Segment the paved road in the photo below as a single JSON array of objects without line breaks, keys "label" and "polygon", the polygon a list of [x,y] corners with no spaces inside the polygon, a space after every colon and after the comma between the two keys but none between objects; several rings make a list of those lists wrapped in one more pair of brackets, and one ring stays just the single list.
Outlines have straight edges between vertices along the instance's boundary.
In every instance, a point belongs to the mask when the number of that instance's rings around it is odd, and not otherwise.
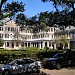
[{"label": "paved road", "polygon": [[68,69],[64,68],[60,70],[54,70],[56,69],[51,70],[47,69],[39,69],[42,71],[48,74],[53,75],[75,75],[75,69],[69,68]]}]

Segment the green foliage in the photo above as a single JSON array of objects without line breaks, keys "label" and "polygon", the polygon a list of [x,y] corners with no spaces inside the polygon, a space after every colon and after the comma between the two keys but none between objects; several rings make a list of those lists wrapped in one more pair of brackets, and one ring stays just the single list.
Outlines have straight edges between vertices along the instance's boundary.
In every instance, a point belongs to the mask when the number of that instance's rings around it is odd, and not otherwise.
[{"label": "green foliage", "polygon": [[9,3],[6,4],[4,11],[7,12],[9,12],[7,11],[15,13],[19,12],[23,12],[24,10],[24,5],[21,1],[20,4],[18,1],[14,2],[14,0],[11,4]]},{"label": "green foliage", "polygon": [[26,57],[35,58],[33,59],[37,58],[37,54],[39,50],[37,49],[39,48],[33,47],[29,47],[27,48],[26,49]]},{"label": "green foliage", "polygon": [[18,14],[17,13],[16,20],[16,24],[21,27],[20,28],[22,31],[23,29],[26,24],[26,19],[27,19],[25,15],[22,13]]},{"label": "green foliage", "polygon": [[63,46],[65,48],[68,43],[67,37],[65,36],[61,36],[59,40],[59,44],[60,42]]},{"label": "green foliage", "polygon": [[60,43],[64,44],[62,45],[68,44],[68,41],[66,36],[62,36],[61,38],[60,36]]},{"label": "green foliage", "polygon": [[11,12],[2,16],[4,17],[2,18],[5,18],[13,16],[14,14],[15,13]]},{"label": "green foliage", "polygon": [[74,0],[43,0],[41,1],[45,2],[49,1],[50,3],[50,1],[54,3],[53,4],[56,8],[57,5],[61,5],[62,6],[66,5],[70,7],[72,7],[72,4]]},{"label": "green foliage", "polygon": [[[25,11],[24,6],[26,5],[22,3],[24,2],[13,1],[10,3],[6,3],[6,6],[5,4],[0,12],[0,20],[8,17],[12,18],[14,16],[15,17],[18,12],[24,12]],[[1,14],[2,14],[3,15],[1,15]],[[1,17],[2,16],[2,19]]]},{"label": "green foliage", "polygon": [[[66,26],[66,25],[72,25],[75,26],[75,21],[74,21],[75,20],[74,14],[75,15],[75,8],[74,8],[75,1],[74,0],[40,0],[44,2],[52,2],[53,3],[53,5],[56,8],[56,11],[57,13],[56,16],[53,17],[53,19],[55,19],[53,20],[55,22],[55,24],[58,24],[60,27]],[[61,12],[59,12],[60,10],[58,10],[59,6],[63,7],[63,10],[62,11]],[[66,10],[68,10],[69,12],[68,14]],[[64,13],[62,13],[62,11],[64,11]],[[55,21],[54,20],[55,20]]]}]

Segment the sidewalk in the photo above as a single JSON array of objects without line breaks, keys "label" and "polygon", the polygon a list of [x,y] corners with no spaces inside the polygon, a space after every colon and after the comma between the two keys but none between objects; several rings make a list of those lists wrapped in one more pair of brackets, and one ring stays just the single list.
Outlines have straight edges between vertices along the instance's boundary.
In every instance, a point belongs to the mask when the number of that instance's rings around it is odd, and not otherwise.
[{"label": "sidewalk", "polygon": [[40,69],[40,71],[42,71],[48,74],[53,75],[75,75],[75,69],[66,69],[64,68],[60,70],[54,70],[56,69],[51,70],[47,69]]}]

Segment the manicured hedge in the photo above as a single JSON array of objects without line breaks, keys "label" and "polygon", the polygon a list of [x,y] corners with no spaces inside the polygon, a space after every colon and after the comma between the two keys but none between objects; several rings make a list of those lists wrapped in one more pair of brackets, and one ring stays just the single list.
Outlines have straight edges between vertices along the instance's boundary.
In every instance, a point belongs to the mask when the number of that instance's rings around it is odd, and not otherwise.
[{"label": "manicured hedge", "polygon": [[[53,56],[54,54],[59,53],[65,51],[63,50],[49,50],[51,49],[47,50],[46,49],[46,48],[39,50],[37,48],[33,47],[30,47],[26,48],[22,48],[18,50],[12,50],[0,49],[0,61],[6,61],[10,60],[10,61],[17,58],[23,58],[27,57],[35,59],[39,58],[37,59],[45,58],[49,58]],[[74,53],[75,51],[73,48],[72,52]]]}]

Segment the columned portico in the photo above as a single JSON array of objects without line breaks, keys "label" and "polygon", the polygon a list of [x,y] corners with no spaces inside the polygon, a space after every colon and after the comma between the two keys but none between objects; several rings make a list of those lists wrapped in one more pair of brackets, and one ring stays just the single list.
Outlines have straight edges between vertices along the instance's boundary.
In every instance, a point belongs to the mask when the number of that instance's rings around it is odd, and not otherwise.
[{"label": "columned portico", "polygon": [[70,49],[70,41],[68,44],[68,49]]},{"label": "columned portico", "polygon": [[28,46],[28,41],[27,43],[27,48]]},{"label": "columned portico", "polygon": [[43,49],[45,46],[45,41],[43,41],[42,46]]},{"label": "columned portico", "polygon": [[16,42],[14,42],[14,50],[16,47]]},{"label": "columned portico", "polygon": [[30,47],[32,47],[31,41],[30,43]]},{"label": "columned portico", "polygon": [[12,48],[12,41],[9,42],[9,47]]},{"label": "columned portico", "polygon": [[21,42],[19,42],[19,48],[21,48]]},{"label": "columned portico", "polygon": [[54,44],[54,49],[56,49],[56,44]]},{"label": "columned portico", "polygon": [[49,47],[49,41],[47,41],[47,47]]},{"label": "columned portico", "polygon": [[5,46],[6,42],[5,41],[3,46],[5,49]]},{"label": "columned portico", "polygon": [[53,49],[52,42],[51,40],[50,45],[51,45],[50,48]]},{"label": "columned portico", "polygon": [[41,49],[41,42],[39,42],[39,49]]}]

